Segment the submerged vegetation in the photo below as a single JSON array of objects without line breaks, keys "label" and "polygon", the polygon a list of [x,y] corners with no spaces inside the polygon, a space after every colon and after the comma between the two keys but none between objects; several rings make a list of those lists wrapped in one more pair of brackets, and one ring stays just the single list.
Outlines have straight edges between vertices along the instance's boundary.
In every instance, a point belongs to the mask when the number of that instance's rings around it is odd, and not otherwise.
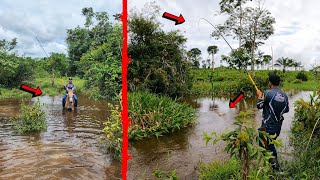
[{"label": "submerged vegetation", "polygon": [[19,116],[14,120],[15,129],[20,133],[23,134],[27,133],[40,132],[46,129],[46,128],[45,112],[43,108],[44,106],[43,102],[42,104],[38,98],[34,105],[29,105],[23,104],[21,108]]}]

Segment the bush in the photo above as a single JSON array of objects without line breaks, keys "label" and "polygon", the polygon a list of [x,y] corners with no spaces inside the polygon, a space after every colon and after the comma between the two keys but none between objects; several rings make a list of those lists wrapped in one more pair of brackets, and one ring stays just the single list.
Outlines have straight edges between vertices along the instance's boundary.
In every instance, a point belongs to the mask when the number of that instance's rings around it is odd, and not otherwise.
[{"label": "bush", "polygon": [[158,137],[166,133],[172,132],[177,129],[183,128],[193,124],[196,122],[196,110],[188,105],[178,103],[169,98],[165,96],[160,96],[145,92],[134,92],[129,94],[129,116],[131,120],[131,124],[129,130],[129,139],[142,139],[146,137],[154,136]]},{"label": "bush", "polygon": [[105,126],[103,130],[104,132],[103,136],[105,145],[106,145],[107,151],[113,154],[114,159],[121,160],[122,139],[122,128],[120,111],[120,106],[118,105],[113,105],[109,103],[108,106],[111,107],[111,115],[108,119],[104,124]]},{"label": "bush", "polygon": [[[221,140],[226,141],[226,146],[225,150],[229,153],[231,157],[235,157],[239,161],[241,165],[241,178],[246,180],[250,177],[254,177],[260,179],[263,177],[267,179],[270,173],[270,168],[268,160],[273,157],[271,152],[262,147],[259,146],[258,142],[264,143],[261,136],[264,136],[264,138],[277,146],[281,146],[281,142],[278,140],[273,140],[274,136],[270,136],[269,134],[264,131],[257,131],[253,123],[253,118],[254,112],[250,110],[246,112],[240,112],[235,121],[234,124],[237,128],[233,131],[228,132],[223,134],[219,136],[213,131],[210,135],[205,132],[203,138],[206,142],[207,145],[210,140],[214,144]],[[257,164],[253,165],[252,162],[253,160],[258,161]]]},{"label": "bush", "polygon": [[15,128],[18,132],[23,133],[40,132],[44,130],[46,128],[45,111],[43,110],[44,104],[40,102],[40,99],[38,98],[35,104],[31,106],[23,104],[20,111],[20,115],[16,118],[14,124],[15,124]]},{"label": "bush", "polygon": [[296,79],[298,79],[304,81],[308,81],[308,76],[303,72],[299,72],[296,77]]},{"label": "bush", "polygon": [[231,159],[225,162],[221,163],[217,161],[215,161],[209,164],[210,165],[201,164],[200,166],[199,179],[202,180],[218,180],[237,179],[241,179],[240,173],[241,167],[239,161],[238,161],[234,158]]}]

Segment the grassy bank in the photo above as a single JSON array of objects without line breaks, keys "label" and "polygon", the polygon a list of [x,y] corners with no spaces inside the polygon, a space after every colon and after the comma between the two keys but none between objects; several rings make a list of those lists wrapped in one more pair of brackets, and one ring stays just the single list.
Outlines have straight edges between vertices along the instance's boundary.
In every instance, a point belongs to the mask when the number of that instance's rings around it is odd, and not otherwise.
[{"label": "grassy bank", "polygon": [[[252,91],[253,87],[244,71],[240,71],[233,69],[221,68],[217,68],[213,73],[211,69],[192,69],[191,73],[193,77],[193,82],[192,93],[209,93],[213,91],[217,94],[221,95],[225,95],[229,94],[238,93],[239,89],[243,88],[248,91]],[[313,91],[317,89],[318,84],[314,76],[311,72],[304,72],[309,80],[307,81],[302,81],[296,78],[299,72],[297,71],[288,71],[284,73],[281,71],[277,71],[277,73],[282,79],[281,88],[286,91],[295,90]],[[274,71],[270,70],[260,70],[255,72],[255,81],[260,89],[267,89],[267,84],[268,74]],[[213,88],[211,81],[213,79]],[[214,77],[211,79],[210,76]]]},{"label": "grassy bank", "polygon": [[[55,78],[54,81],[54,86],[50,85],[52,84],[52,79],[50,78],[37,78],[30,82],[26,82],[25,84],[35,88],[40,87],[43,94],[44,95],[54,96],[65,93],[63,87],[67,82],[67,78]],[[0,99],[21,99],[28,98],[32,97],[32,95],[23,91],[21,91],[18,86],[17,88],[11,88],[13,89],[5,88],[0,88]],[[77,89],[77,93],[78,92],[89,93],[87,92],[86,92],[84,86],[85,80],[76,77],[72,79]]]}]

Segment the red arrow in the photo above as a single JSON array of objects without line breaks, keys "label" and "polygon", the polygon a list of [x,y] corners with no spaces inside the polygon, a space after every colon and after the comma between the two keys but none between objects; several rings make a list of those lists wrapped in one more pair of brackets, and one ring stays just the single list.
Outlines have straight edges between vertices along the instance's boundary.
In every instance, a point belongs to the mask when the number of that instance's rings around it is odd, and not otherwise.
[{"label": "red arrow", "polygon": [[37,89],[32,88],[26,85],[22,84],[20,88],[22,90],[30,93],[33,94],[33,97],[39,96],[43,93],[42,92],[41,90],[38,86]]},{"label": "red arrow", "polygon": [[162,17],[176,22],[175,25],[181,24],[185,22],[185,21],[184,17],[180,14],[180,15],[179,17],[166,12],[165,12]]},{"label": "red arrow", "polygon": [[238,102],[243,98],[244,94],[242,92],[232,101],[230,98],[229,107],[231,108],[235,108],[237,103]]}]

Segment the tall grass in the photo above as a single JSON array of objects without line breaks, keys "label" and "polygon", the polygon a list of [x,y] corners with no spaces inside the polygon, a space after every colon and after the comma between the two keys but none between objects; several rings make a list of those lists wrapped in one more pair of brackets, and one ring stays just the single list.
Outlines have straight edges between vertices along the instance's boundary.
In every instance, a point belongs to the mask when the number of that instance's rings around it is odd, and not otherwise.
[{"label": "tall grass", "polygon": [[175,130],[194,124],[196,121],[196,110],[188,105],[178,103],[168,97],[160,96],[146,92],[133,92],[129,94],[129,115],[131,122],[129,133],[129,139],[142,139],[146,137],[154,136],[158,137],[166,133],[172,132]]}]

